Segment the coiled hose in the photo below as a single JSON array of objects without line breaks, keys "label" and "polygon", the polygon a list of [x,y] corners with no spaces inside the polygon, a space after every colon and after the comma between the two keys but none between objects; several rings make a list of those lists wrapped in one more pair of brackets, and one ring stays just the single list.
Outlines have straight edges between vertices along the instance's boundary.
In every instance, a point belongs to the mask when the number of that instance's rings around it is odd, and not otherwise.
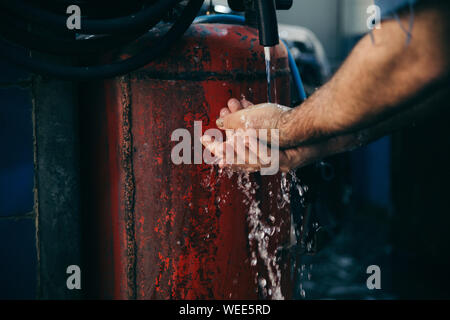
[{"label": "coiled hose", "polygon": [[[101,78],[108,78],[125,74],[144,66],[167,51],[184,33],[191,24],[205,0],[189,0],[181,14],[164,36],[158,41],[159,45],[124,60],[102,65],[76,66],[47,61],[30,55],[19,46],[45,53],[74,55],[98,53],[117,48],[134,40],[146,33],[160,21],[166,13],[177,4],[180,0],[159,0],[153,1],[137,13],[122,17],[106,19],[91,19],[83,18],[80,30],[68,30],[66,26],[67,15],[59,15],[47,10],[42,9],[24,0],[0,0],[0,20],[2,21],[0,31],[0,55],[17,65],[24,67],[35,73],[71,80],[83,80]],[[48,39],[39,33],[29,31],[29,25],[38,26],[63,33],[65,37]],[[100,35],[81,40],[77,40],[75,33],[86,35]],[[61,1],[52,0],[60,5]]]}]

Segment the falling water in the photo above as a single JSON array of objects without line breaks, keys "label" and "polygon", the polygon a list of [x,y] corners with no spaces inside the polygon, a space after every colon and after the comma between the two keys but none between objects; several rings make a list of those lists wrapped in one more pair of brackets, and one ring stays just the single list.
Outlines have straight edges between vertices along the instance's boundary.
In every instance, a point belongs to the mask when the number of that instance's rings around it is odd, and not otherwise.
[{"label": "falling water", "polygon": [[271,94],[271,58],[270,47],[264,47],[265,63],[266,70],[267,84],[267,98],[269,103],[273,102],[272,101]]},{"label": "falling water", "polygon": [[[238,187],[245,196],[246,205],[248,205],[247,220],[249,224],[249,233],[248,237],[250,245],[256,249],[251,252],[252,257],[251,261],[251,265],[256,265],[258,260],[263,264],[267,272],[268,280],[258,275],[254,282],[258,284],[260,293],[265,297],[277,300],[284,299],[281,290],[281,268],[277,260],[276,252],[272,252],[269,248],[269,241],[272,236],[280,231],[279,225],[269,225],[263,218],[263,213],[260,208],[260,203],[256,200],[254,196],[259,185],[251,180],[249,173],[240,173],[238,177]],[[280,197],[283,202],[286,198],[283,193]],[[284,193],[283,189],[280,185],[280,192]],[[286,178],[283,175],[283,180]]]},{"label": "falling water", "polygon": [[[256,274],[255,282],[261,295],[265,298],[279,300],[284,299],[281,289],[282,269],[277,258],[277,250],[282,248],[274,249],[269,248],[270,239],[275,235],[280,232],[280,221],[275,222],[275,217],[271,215],[265,220],[259,201],[254,198],[259,186],[251,177],[250,173],[237,173],[227,168],[219,169],[219,178],[224,177],[231,179],[236,173],[237,177],[237,186],[244,196],[244,204],[248,207],[247,220],[249,228],[248,240],[251,248],[253,248],[251,254],[250,265],[254,267],[260,263],[265,267],[267,279],[258,274]],[[307,191],[308,187],[300,183],[294,172],[288,174],[282,173],[278,192],[270,192],[267,196],[276,198],[277,208],[281,209],[290,204],[291,198],[291,190],[298,190],[301,204],[304,205],[305,199],[304,195]],[[272,102],[271,59],[270,47],[264,47],[265,62],[267,82],[267,96],[268,102]],[[305,290],[300,286],[301,297],[305,297]],[[225,201],[225,199],[219,199],[219,201]],[[208,184],[211,181],[204,181]],[[301,266],[296,265],[296,269]],[[293,272],[299,272],[297,269]]]},{"label": "falling water", "polygon": [[[251,251],[250,265],[254,267],[260,263],[265,269],[266,278],[257,273],[254,280],[259,292],[264,298],[278,300],[284,299],[281,288],[282,271],[282,267],[277,257],[278,250],[283,248],[274,249],[269,247],[270,239],[282,230],[280,230],[281,221],[276,221],[276,217],[269,215],[267,220],[264,213],[261,208],[260,203],[255,197],[259,187],[258,183],[252,179],[252,175],[248,173],[240,173],[234,172],[230,168],[219,169],[219,177],[226,177],[230,179],[237,174],[237,186],[244,196],[244,203],[248,209],[246,213],[249,230],[248,239]],[[276,204],[279,210],[290,204],[291,200],[290,194],[292,190],[298,190],[302,204],[304,200],[304,193],[307,189],[305,185],[300,185],[300,182],[293,172],[286,174],[281,174],[281,178],[277,187],[277,191],[269,194],[270,197],[276,197]],[[305,295],[303,288],[300,288],[302,297]],[[299,272],[298,269],[293,272]],[[300,267],[299,264],[296,269]]]}]

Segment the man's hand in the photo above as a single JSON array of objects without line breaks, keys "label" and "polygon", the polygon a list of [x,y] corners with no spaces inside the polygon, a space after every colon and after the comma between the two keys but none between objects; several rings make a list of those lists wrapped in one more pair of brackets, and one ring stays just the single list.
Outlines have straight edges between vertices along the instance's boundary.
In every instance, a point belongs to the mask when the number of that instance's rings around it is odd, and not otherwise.
[{"label": "man's hand", "polygon": [[[220,117],[216,122],[218,127],[227,130],[227,140],[224,142],[219,142],[213,141],[211,137],[205,136],[202,137],[202,143],[207,149],[219,159],[219,166],[224,167],[227,155],[233,154],[234,163],[228,165],[236,169],[243,169],[251,172],[258,171],[263,167],[270,166],[271,156],[269,148],[265,148],[267,154],[261,152],[261,144],[274,144],[271,140],[270,129],[277,129],[282,116],[292,109],[286,107],[274,104],[266,104],[254,105],[250,102],[246,100],[239,101],[231,98],[228,102],[228,107],[221,110]],[[290,149],[280,150],[279,155],[279,167],[281,171],[286,172],[299,165],[296,161],[300,158],[296,155],[299,151],[295,148]],[[256,137],[248,136],[246,130],[249,129],[268,129],[266,139],[257,141]],[[277,141],[276,148],[283,147],[284,141]],[[238,159],[245,164],[237,164]],[[237,145],[241,145],[241,150],[238,149]],[[241,140],[240,144],[235,140]]]},{"label": "man's hand", "polygon": [[[449,66],[450,4],[446,2],[425,2],[416,9],[415,23],[410,44],[406,46],[406,36],[396,21],[390,20],[382,23],[382,29],[374,31],[375,45],[368,36],[362,39],[333,78],[300,106],[290,109],[272,104],[265,104],[254,106],[249,102],[232,99],[228,102],[228,107],[222,110],[217,124],[220,129],[275,129],[279,130],[280,170],[286,171],[314,162],[328,156],[356,148],[368,143],[404,126],[424,120],[429,116],[438,112],[449,98],[448,81]],[[210,141],[207,137],[202,143],[213,153],[220,156],[225,148],[219,143]],[[256,171],[264,161],[259,160],[257,165],[238,167]],[[401,16],[402,23],[407,23],[409,16]],[[252,152],[247,141],[246,152]],[[227,130],[227,139],[234,138]],[[270,139],[258,143],[272,143]]]},{"label": "man's hand", "polygon": [[[309,164],[325,156],[362,145],[356,136],[347,135],[339,138],[333,138],[324,143],[315,144],[309,146],[289,147],[289,141],[280,139],[287,133],[280,131],[280,124],[291,116],[292,109],[274,104],[266,104],[254,105],[250,102],[246,100],[239,101],[236,99],[230,99],[227,108],[223,108],[220,113],[221,117],[216,121],[219,128],[227,130],[227,140],[224,142],[219,142],[213,141],[211,137],[205,136],[202,137],[202,143],[207,149],[219,159],[218,163],[220,167],[226,166],[225,159],[227,154],[233,154],[232,158],[236,160],[234,164],[227,164],[234,169],[242,169],[251,172],[258,171],[263,167],[269,165],[270,155],[266,156],[261,154],[257,143],[243,142],[245,146],[244,152],[236,149],[237,143],[229,143],[234,139],[239,139],[240,137],[236,130],[257,129],[277,129],[280,133],[280,138],[277,146],[280,148],[279,153],[279,167],[282,172],[287,172],[295,168]],[[238,154],[245,154],[246,164],[237,164]],[[259,143],[271,143],[269,135],[267,140],[259,141]],[[253,157],[254,161],[249,161]]]}]

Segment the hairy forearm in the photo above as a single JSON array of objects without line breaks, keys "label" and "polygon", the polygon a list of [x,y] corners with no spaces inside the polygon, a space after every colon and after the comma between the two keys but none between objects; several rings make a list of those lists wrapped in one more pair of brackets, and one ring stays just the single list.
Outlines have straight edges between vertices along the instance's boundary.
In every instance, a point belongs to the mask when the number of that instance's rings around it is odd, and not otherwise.
[{"label": "hairy forearm", "polygon": [[[333,78],[304,103],[281,118],[280,123],[281,137],[284,137],[283,145],[292,146],[313,140],[360,130],[384,120],[414,105],[414,96],[418,94],[431,83],[443,77],[449,71],[449,49],[447,41],[450,32],[448,4],[422,6],[416,12],[415,23],[410,44],[406,44],[406,35],[395,20],[382,22],[382,29],[374,31],[374,44],[369,35],[362,39]],[[400,17],[403,24],[407,27],[409,15],[405,14]]]}]

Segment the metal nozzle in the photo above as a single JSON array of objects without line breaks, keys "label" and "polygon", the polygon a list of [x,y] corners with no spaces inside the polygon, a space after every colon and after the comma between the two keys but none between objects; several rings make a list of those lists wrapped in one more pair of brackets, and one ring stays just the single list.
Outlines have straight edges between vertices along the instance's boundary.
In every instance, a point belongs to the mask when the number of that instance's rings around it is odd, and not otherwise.
[{"label": "metal nozzle", "polygon": [[276,10],[287,10],[291,8],[293,4],[293,0],[228,0],[228,3],[231,9],[235,11],[245,11],[246,13],[247,24],[255,27],[257,26],[259,30],[259,36],[260,44],[265,47],[273,47],[279,43],[278,28],[276,13]]},{"label": "metal nozzle", "polygon": [[275,0],[255,0],[255,7],[257,15],[259,35],[260,44],[265,47],[271,47],[276,45],[279,43],[278,26],[276,12]]}]

